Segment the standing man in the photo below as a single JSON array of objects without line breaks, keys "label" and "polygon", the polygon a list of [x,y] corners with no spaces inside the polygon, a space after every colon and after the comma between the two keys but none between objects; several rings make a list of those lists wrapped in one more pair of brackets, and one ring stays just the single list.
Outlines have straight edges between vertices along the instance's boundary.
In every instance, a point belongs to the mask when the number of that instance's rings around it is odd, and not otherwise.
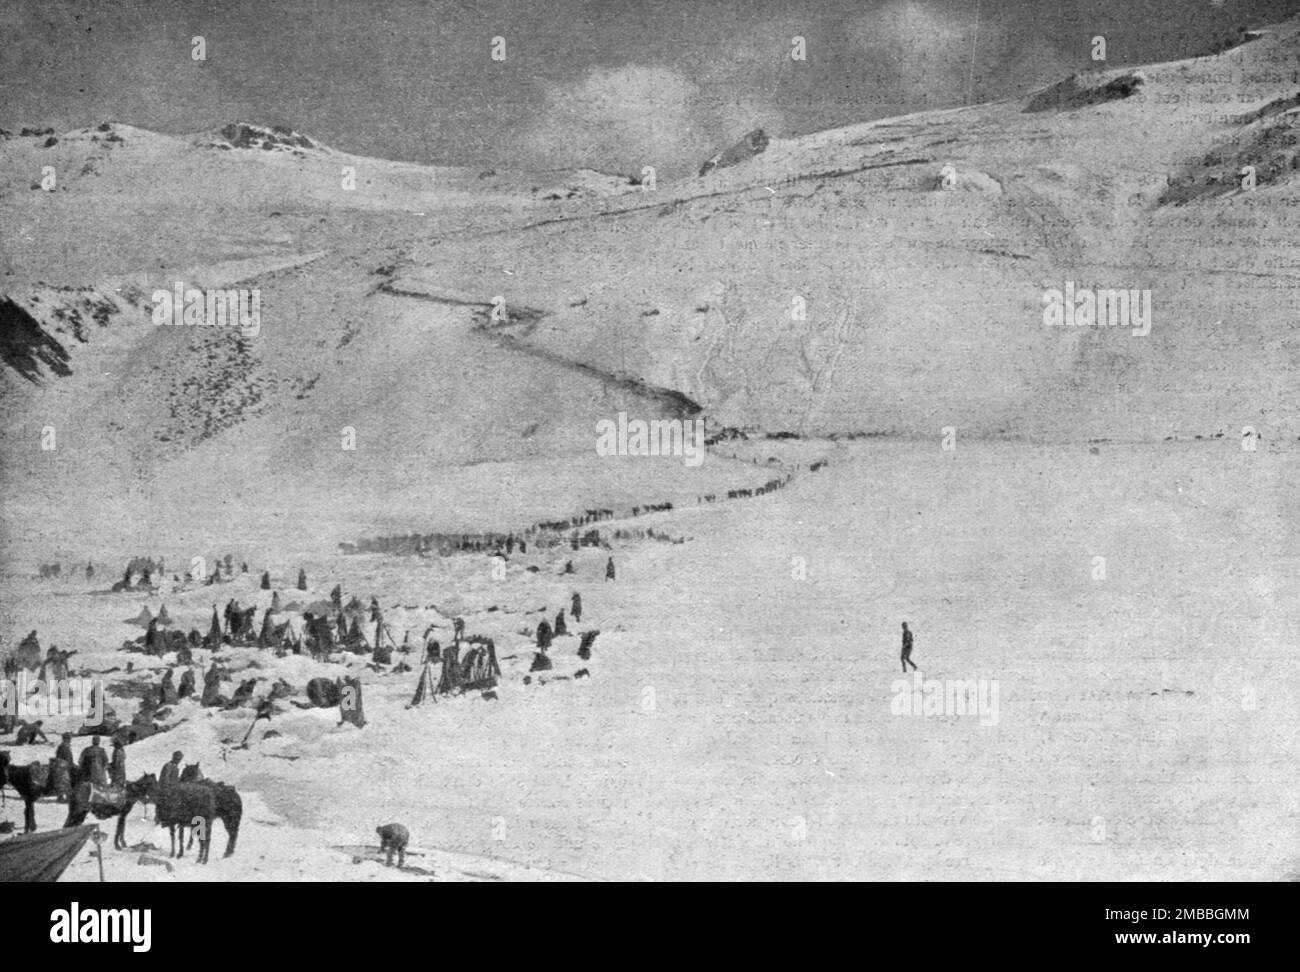
[{"label": "standing man", "polygon": [[100,745],[100,735],[94,735],[90,746],[82,751],[79,769],[81,779],[90,781],[100,786],[107,786],[107,770],[108,760],[107,755]]},{"label": "standing man", "polygon": [[902,644],[901,659],[903,672],[907,673],[907,665],[911,664],[913,670],[917,670],[917,666],[911,660],[911,655],[913,648],[913,636],[908,627],[908,623],[904,621],[902,624]]},{"label": "standing man", "polygon": [[572,596],[570,613],[576,623],[581,621],[582,609],[582,601],[579,593],[575,591]]},{"label": "standing man", "polygon": [[71,744],[72,734],[65,731],[62,735],[60,745],[56,748],[55,759],[65,761],[70,771],[76,765],[76,761],[74,757]]},{"label": "standing man", "polygon": [[615,580],[615,568],[612,556],[608,558],[605,576],[607,581]]},{"label": "standing man", "polygon": [[110,765],[110,783],[117,788],[125,786],[127,777],[126,762],[126,749],[123,740],[119,737],[115,737],[113,743],[113,752]]},{"label": "standing man", "polygon": [[183,753],[180,751],[175,751],[172,756],[171,760],[161,769],[159,776],[159,787],[162,788],[170,785],[179,782],[180,772],[180,764],[183,758]]},{"label": "standing man", "polygon": [[206,708],[220,704],[220,692],[221,674],[214,657],[209,669],[204,675],[204,684],[200,704]]}]

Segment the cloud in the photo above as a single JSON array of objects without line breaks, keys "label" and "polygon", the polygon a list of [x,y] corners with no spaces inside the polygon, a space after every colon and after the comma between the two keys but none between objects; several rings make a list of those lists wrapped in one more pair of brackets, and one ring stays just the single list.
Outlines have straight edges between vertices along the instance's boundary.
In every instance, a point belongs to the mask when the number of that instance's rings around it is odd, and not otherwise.
[{"label": "cloud", "polygon": [[521,151],[524,165],[546,168],[588,167],[639,175],[643,166],[654,166],[660,178],[674,178],[695,172],[703,161],[754,128],[762,127],[771,134],[781,134],[784,119],[767,92],[754,79],[775,78],[779,60],[773,56],[765,72],[747,71],[749,53],[732,46],[724,59],[712,60],[705,71],[690,63],[681,67],[636,64],[592,69],[577,81],[551,85],[544,91],[542,109],[523,129]]},{"label": "cloud", "polygon": [[639,174],[644,165],[661,166],[700,154],[702,140],[693,103],[697,88],[678,72],[665,66],[628,65],[616,68],[596,68],[576,82],[548,87],[540,114],[523,129],[522,151],[529,164],[547,168],[583,166]]},{"label": "cloud", "polygon": [[971,97],[976,102],[1023,92],[1069,73],[1068,63],[1053,43],[1032,27],[1028,29],[1004,15],[995,18],[987,7],[980,18],[976,5],[935,0],[889,0],[871,13],[853,20],[848,35],[863,55],[880,93],[879,100],[909,111],[966,104]]}]

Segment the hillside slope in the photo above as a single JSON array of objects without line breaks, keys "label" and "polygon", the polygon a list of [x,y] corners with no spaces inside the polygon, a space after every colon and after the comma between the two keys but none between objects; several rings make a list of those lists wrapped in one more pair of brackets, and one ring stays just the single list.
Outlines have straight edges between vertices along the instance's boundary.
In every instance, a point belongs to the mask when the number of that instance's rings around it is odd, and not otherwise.
[{"label": "hillside slope", "polygon": [[[546,311],[518,337],[529,344],[682,391],[721,423],[804,432],[885,432],[935,435],[948,424],[977,435],[1154,439],[1238,431],[1246,423],[1292,439],[1300,432],[1300,410],[1284,388],[1297,363],[1295,241],[1300,238],[1300,173],[1297,168],[1296,97],[1300,89],[1300,21],[1293,20],[1250,43],[1213,57],[1083,76],[1020,101],[912,115],[781,142],[749,161],[682,183],[593,205],[578,218],[541,221],[526,231],[428,243],[415,252],[409,277]],[[1082,287],[1151,290],[1151,334],[1135,337],[1129,328],[1047,328],[1043,321],[1043,293],[1071,281]],[[1254,192],[1239,188],[1245,165],[1258,169]]]},{"label": "hillside slope", "polygon": [[[383,526],[528,521],[575,496],[632,495],[639,474],[593,460],[596,421],[626,410],[651,418],[697,404],[709,425],[795,433],[995,436],[1049,440],[1238,437],[1247,426],[1271,443],[1300,435],[1300,407],[1291,391],[1297,364],[1297,112],[1300,18],[1215,57],[1081,76],[1021,100],[895,118],[781,141],[737,165],[652,190],[597,173],[501,173],[414,165],[341,154],[296,133],[238,124],[185,139],[112,124],[58,136],[44,132],[0,138],[0,220],[9,228],[0,257],[8,367],[0,369],[7,543],[40,548],[74,535],[81,511],[99,510],[121,535],[218,537],[267,530],[328,545]],[[149,294],[174,285],[258,287],[263,325],[255,338],[224,329],[153,327]],[[1043,295],[1071,285],[1151,292],[1152,328],[1045,327]],[[679,467],[653,489],[693,496],[709,491]],[[538,460],[566,462],[561,476],[523,471]],[[1256,166],[1256,189],[1238,188],[1243,166]],[[40,449],[44,429],[57,430],[57,450]],[[495,323],[485,312],[498,298],[507,319]],[[345,428],[356,432],[356,450],[341,448]],[[53,165],[56,187],[43,189],[44,166]]]}]

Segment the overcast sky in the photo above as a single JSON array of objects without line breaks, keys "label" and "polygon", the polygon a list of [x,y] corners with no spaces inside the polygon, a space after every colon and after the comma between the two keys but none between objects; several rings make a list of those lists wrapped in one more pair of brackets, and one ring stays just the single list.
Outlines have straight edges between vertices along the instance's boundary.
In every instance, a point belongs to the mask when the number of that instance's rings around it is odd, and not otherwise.
[{"label": "overcast sky", "polygon": [[[1240,26],[1279,20],[1300,11],[1298,0],[635,0],[0,0],[0,128],[40,123],[64,130],[111,119],[165,132],[192,133],[238,120],[288,125],[342,150],[391,158],[504,167],[592,167],[633,173],[650,163],[669,176],[692,170],[715,149],[755,126],[779,137],[910,111],[1014,95],[1088,66],[1091,37],[1105,35],[1110,65],[1187,57]],[[790,60],[791,37],[806,37],[807,61]],[[191,37],[206,39],[206,62],[191,59]],[[505,61],[491,59],[492,37],[505,37]]]}]

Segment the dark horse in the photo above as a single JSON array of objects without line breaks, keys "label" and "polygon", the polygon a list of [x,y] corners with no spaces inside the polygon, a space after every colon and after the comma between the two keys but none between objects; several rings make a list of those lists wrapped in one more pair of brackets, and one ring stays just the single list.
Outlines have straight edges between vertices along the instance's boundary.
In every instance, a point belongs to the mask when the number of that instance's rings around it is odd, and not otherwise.
[{"label": "dark horse", "polygon": [[[156,824],[168,827],[171,843],[169,857],[183,857],[185,848],[185,828],[192,826],[200,828],[200,842],[199,863],[207,863],[211,836],[212,823],[216,816],[215,799],[211,789],[201,784],[181,783],[177,782],[158,788],[156,800]],[[178,850],[176,838],[178,826],[181,832],[180,846]]]},{"label": "dark horse", "polygon": [[[192,764],[183,770],[182,781],[158,789],[156,818],[158,823],[168,827],[171,840],[170,856],[183,857],[185,846],[185,828],[193,826],[197,831],[200,842],[199,863],[208,863],[213,821],[217,818],[221,819],[228,835],[225,857],[233,856],[242,814],[242,801],[234,788],[221,783],[203,780],[196,764]],[[180,842],[177,846],[177,828],[180,828]]]},{"label": "dark horse", "polygon": [[146,774],[137,781],[128,782],[124,788],[109,790],[95,786],[89,781],[84,781],[73,787],[69,797],[69,812],[64,824],[65,828],[81,825],[89,812],[101,820],[116,816],[117,821],[114,839],[114,849],[122,850],[126,849],[125,832],[126,819],[137,802],[149,802],[155,798],[158,780],[154,774]]},{"label": "dark horse", "polygon": [[[203,774],[198,763],[188,764],[183,768],[180,778],[181,782],[202,785],[212,788],[214,794],[216,814],[226,828],[228,836],[227,846],[223,856],[228,857],[234,854],[240,824],[242,817],[242,800],[235,788],[219,781],[208,780]],[[195,836],[191,832],[190,843],[191,848]]]},{"label": "dark horse", "polygon": [[56,791],[55,774],[47,764],[36,761],[24,766],[14,765],[10,753],[4,750],[0,755],[0,791],[7,784],[13,787],[24,801],[24,833],[33,833],[37,828],[34,809],[35,801],[42,797],[54,795]]}]

